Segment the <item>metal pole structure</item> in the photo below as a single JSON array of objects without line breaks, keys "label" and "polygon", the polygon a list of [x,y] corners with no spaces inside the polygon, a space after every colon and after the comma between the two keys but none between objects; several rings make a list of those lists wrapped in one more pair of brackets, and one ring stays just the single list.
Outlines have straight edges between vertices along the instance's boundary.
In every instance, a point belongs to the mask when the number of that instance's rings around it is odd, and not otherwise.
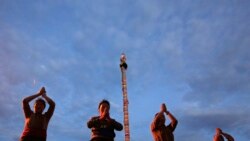
[{"label": "metal pole structure", "polygon": [[129,122],[128,103],[129,104],[127,96],[127,89],[126,74],[127,66],[126,61],[126,57],[124,53],[122,53],[120,59],[121,63],[120,65],[122,76],[122,83],[123,99],[123,104],[124,120],[124,125],[125,137],[125,141],[130,141],[130,137]]}]

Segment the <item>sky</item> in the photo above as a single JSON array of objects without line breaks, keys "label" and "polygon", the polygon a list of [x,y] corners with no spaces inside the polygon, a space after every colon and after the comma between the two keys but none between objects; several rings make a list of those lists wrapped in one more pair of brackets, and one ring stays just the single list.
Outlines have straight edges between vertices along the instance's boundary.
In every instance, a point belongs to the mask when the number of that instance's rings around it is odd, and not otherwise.
[{"label": "sky", "polygon": [[[31,0],[0,0],[0,116],[0,141],[17,141],[21,134],[24,126],[24,116],[21,103],[22,99],[38,92],[43,85],[46,89],[47,93],[56,103],[56,108],[53,116],[49,124],[47,141],[86,141],[90,139],[91,133],[86,124],[91,117],[98,115],[98,103],[103,99],[109,100],[111,104],[110,116],[123,124],[123,104],[121,83],[120,58],[121,53],[126,53],[128,68],[126,72],[129,106],[130,141],[153,141],[150,126],[155,114],[160,111],[160,104],[166,103],[168,110],[178,119],[178,124],[174,134],[176,141],[212,141],[216,126],[221,128],[225,132],[230,134],[238,141],[250,141],[250,135],[250,104],[250,56],[250,22],[249,18],[250,12],[248,0],[120,0]],[[124,130],[116,133],[116,141],[124,141]],[[29,104],[33,108],[33,101]],[[169,124],[169,118],[165,124]]]}]

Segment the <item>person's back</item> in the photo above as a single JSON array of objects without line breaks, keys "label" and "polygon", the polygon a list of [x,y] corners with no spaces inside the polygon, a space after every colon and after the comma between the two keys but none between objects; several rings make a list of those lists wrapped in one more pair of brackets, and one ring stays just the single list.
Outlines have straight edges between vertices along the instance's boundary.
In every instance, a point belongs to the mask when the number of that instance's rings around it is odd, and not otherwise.
[{"label": "person's back", "polygon": [[214,141],[224,141],[224,139],[222,135],[215,135],[214,137]]},{"label": "person's back", "polygon": [[[151,124],[151,132],[153,136],[154,140],[155,141],[174,141],[174,137],[173,133],[178,123],[178,122],[174,116],[168,111],[167,110],[165,104],[162,104],[161,109],[161,111],[155,115],[155,117],[152,123]],[[168,116],[171,121],[171,123],[170,124],[166,126],[165,123],[166,118],[165,120],[164,112]]]},{"label": "person's back", "polygon": [[[23,109],[25,117],[25,124],[24,129],[21,136],[20,141],[46,141],[47,134],[47,130],[48,124],[53,114],[55,108],[55,104],[54,101],[49,98],[46,94],[45,88],[43,87],[39,92],[39,93],[24,98],[23,103]],[[32,111],[29,105],[29,102],[34,99],[40,96],[41,96],[49,103],[49,108],[47,112],[43,114],[43,110],[45,109],[46,104],[44,100],[42,99],[37,99],[34,105],[34,111]]]},{"label": "person's back", "polygon": [[174,141],[174,137],[173,133],[174,129],[171,125],[170,123],[168,126],[164,126],[160,128],[158,128],[152,129],[152,133],[154,140],[155,141]]}]

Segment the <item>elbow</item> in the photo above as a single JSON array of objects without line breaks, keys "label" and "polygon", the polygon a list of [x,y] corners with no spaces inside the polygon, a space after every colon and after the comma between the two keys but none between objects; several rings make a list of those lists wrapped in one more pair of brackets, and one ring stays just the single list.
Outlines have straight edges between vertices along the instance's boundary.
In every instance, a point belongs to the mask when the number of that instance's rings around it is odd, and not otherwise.
[{"label": "elbow", "polygon": [[115,129],[118,131],[122,131],[123,129],[122,125],[121,127]]},{"label": "elbow", "polygon": [[112,124],[113,128],[118,131],[124,130],[123,129],[123,125],[121,123],[117,122],[114,120],[113,119]]},{"label": "elbow", "polygon": [[92,128],[92,124],[89,122],[91,121],[87,122],[87,126],[88,128]]},{"label": "elbow", "polygon": [[172,127],[176,127],[178,123],[178,119],[177,121],[176,119],[171,122]]},{"label": "elbow", "polygon": [[55,101],[54,103],[53,101],[52,104],[55,108],[56,104]]},{"label": "elbow", "polygon": [[55,108],[56,105],[54,101],[50,101],[49,104],[51,107]]},{"label": "elbow", "polygon": [[90,128],[92,128],[94,126],[93,119],[90,119],[87,123],[87,127]]},{"label": "elbow", "polygon": [[52,106],[55,110],[56,105],[54,102],[52,105]]},{"label": "elbow", "polygon": [[113,123],[112,123],[115,130],[119,131],[123,130],[123,125],[121,123],[117,122],[114,120],[113,119]]},{"label": "elbow", "polygon": [[28,103],[28,101],[25,97],[22,101],[23,106],[24,105]]},{"label": "elbow", "polygon": [[174,124],[177,126],[178,122],[178,120],[175,120]]},{"label": "elbow", "polygon": [[122,131],[123,129],[123,125],[120,125],[119,129],[118,127],[118,131]]}]

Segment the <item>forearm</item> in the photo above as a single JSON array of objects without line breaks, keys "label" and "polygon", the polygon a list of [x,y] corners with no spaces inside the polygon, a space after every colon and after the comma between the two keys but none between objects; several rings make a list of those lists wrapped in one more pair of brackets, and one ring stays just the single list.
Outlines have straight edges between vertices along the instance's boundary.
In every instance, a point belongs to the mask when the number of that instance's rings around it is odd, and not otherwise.
[{"label": "forearm", "polygon": [[37,97],[38,97],[41,95],[38,93],[27,97],[23,99],[22,103],[23,105],[23,109],[25,116],[25,117],[29,117],[32,111],[31,111],[30,107],[29,102]]},{"label": "forearm", "polygon": [[112,120],[112,125],[113,123],[114,129],[115,129],[119,131],[121,131],[123,129],[123,125],[120,123],[114,120]]},{"label": "forearm", "polygon": [[40,93],[39,93],[32,95],[24,98],[23,101],[24,104],[26,104],[33,100],[34,99],[40,96]]},{"label": "forearm", "polygon": [[221,134],[229,141],[234,141],[234,138],[230,135],[226,133],[222,132]]},{"label": "forearm", "polygon": [[92,118],[87,122],[87,126],[88,128],[97,127],[97,125],[100,125],[100,120],[97,118]]},{"label": "forearm", "polygon": [[55,107],[55,103],[51,98],[46,95],[42,97],[47,101],[50,106]]},{"label": "forearm", "polygon": [[177,125],[178,121],[177,120],[174,116],[175,115],[173,115],[168,111],[166,112],[165,112],[171,121],[172,126],[173,125]]}]

